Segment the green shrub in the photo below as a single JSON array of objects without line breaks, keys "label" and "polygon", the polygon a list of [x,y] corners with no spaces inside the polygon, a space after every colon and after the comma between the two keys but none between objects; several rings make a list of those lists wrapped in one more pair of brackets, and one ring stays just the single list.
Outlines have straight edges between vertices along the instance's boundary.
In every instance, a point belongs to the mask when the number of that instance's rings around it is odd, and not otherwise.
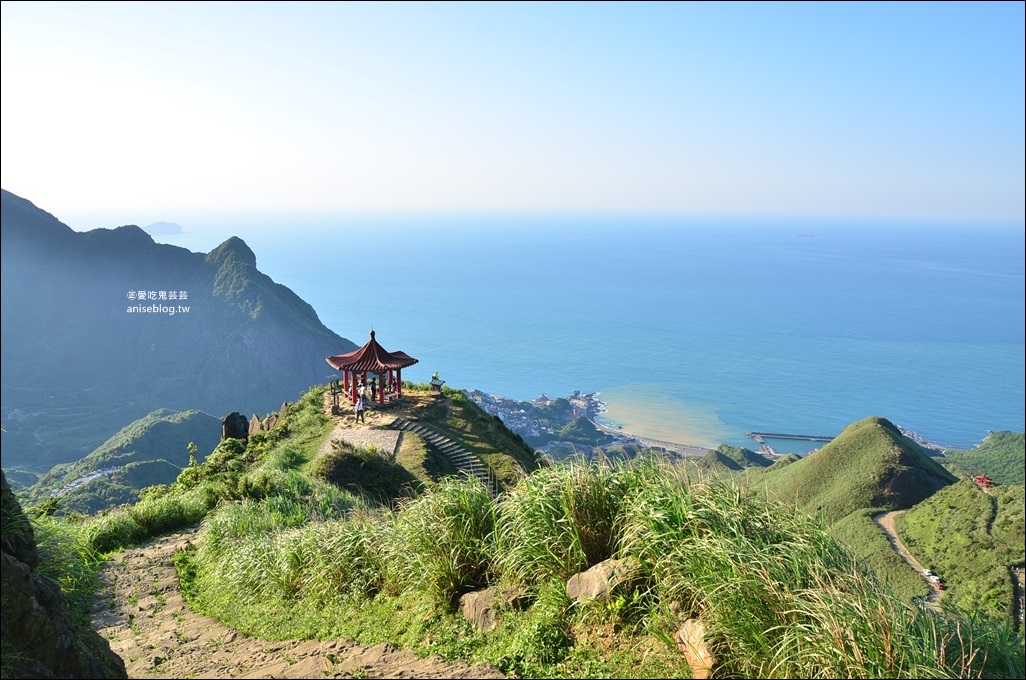
[{"label": "green shrub", "polygon": [[346,442],[335,442],[333,450],[329,453],[318,457],[310,466],[309,475],[361,496],[372,502],[387,504],[398,498],[415,495],[424,486],[417,478],[402,466],[381,456],[374,448],[358,448]]},{"label": "green shrub", "polygon": [[557,579],[540,587],[537,599],[516,623],[507,640],[497,652],[493,652],[494,662],[505,671],[529,677],[545,677],[549,674],[548,668],[563,661],[573,648],[574,644],[570,629],[570,612],[571,604],[565,592],[565,583]]}]

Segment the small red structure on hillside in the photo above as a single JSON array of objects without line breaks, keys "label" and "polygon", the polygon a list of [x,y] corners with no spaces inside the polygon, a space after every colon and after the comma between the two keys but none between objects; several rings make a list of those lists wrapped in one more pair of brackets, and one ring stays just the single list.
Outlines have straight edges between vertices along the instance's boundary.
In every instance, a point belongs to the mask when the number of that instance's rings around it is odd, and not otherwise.
[{"label": "small red structure on hillside", "polygon": [[983,474],[973,476],[973,480],[975,484],[982,488],[990,488],[993,486],[993,482],[990,478]]},{"label": "small red structure on hillside", "polygon": [[377,376],[376,391],[377,401],[382,404],[388,401],[401,398],[401,369],[416,364],[419,360],[412,357],[401,351],[389,352],[383,349],[375,339],[375,332],[370,330],[370,339],[364,346],[352,352],[339,355],[333,355],[326,358],[328,364],[343,373],[343,392],[351,403],[355,403],[361,387],[368,387],[367,377],[369,373]]}]

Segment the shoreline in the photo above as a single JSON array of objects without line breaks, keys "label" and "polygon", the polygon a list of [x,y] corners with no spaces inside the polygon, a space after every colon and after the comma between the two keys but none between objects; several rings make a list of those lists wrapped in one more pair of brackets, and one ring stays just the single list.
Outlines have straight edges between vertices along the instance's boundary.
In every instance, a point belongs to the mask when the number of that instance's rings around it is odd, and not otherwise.
[{"label": "shoreline", "polygon": [[[533,446],[547,451],[550,444],[559,444],[558,430],[576,418],[584,417],[597,432],[617,443],[643,447],[678,457],[701,457],[717,449],[716,440],[700,419],[687,420],[689,413],[701,413],[697,410],[685,411],[679,423],[662,434],[647,435],[645,425],[652,425],[657,433],[663,431],[662,422],[650,416],[654,409],[645,401],[640,409],[632,394],[616,394],[612,400],[617,408],[611,409],[607,396],[601,392],[583,392],[577,389],[570,396],[553,399],[544,394],[530,402],[510,399],[469,389],[467,394],[488,412],[499,417],[507,426],[522,436],[541,440]],[[777,450],[792,451],[803,457],[821,448],[828,442],[817,442],[814,448],[764,442],[734,442],[729,438],[718,438],[719,443],[748,448],[771,458],[784,455]],[[903,435],[928,450],[938,453],[949,447],[932,442],[913,430],[895,425]],[[805,439],[803,435],[786,435],[783,439]],[[661,415],[667,415],[665,411],[656,411]],[[744,439],[751,439],[751,432]]]},{"label": "shoreline", "polygon": [[665,441],[637,434],[620,429],[616,429],[605,426],[591,420],[596,429],[615,437],[632,441],[647,448],[672,452],[684,457],[701,457],[707,455],[712,449],[696,445]]}]

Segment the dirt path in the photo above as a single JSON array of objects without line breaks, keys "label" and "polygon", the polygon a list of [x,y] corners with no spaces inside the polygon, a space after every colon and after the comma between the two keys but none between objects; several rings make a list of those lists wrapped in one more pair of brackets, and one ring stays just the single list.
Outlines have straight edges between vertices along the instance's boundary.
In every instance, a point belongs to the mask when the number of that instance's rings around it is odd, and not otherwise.
[{"label": "dirt path", "polygon": [[322,642],[303,640],[272,642],[249,637],[190,609],[181,595],[172,557],[195,537],[195,530],[160,538],[150,544],[125,551],[106,563],[101,574],[105,585],[98,596],[93,616],[93,628],[110,641],[111,648],[124,660],[129,678],[339,678],[354,677],[377,678],[503,678],[495,667],[447,661],[437,656],[424,658],[384,643],[368,648],[346,639]]},{"label": "dirt path", "polygon": [[1013,623],[1015,631],[1018,632],[1022,628],[1026,614],[1026,574],[1023,567],[1015,566],[1010,568],[1013,584]]},{"label": "dirt path", "polygon": [[874,521],[886,534],[890,543],[899,556],[922,577],[930,588],[931,594],[927,599],[927,605],[935,609],[941,609],[937,602],[944,596],[944,591],[939,590],[935,583],[926,578],[924,574],[924,567],[908,550],[897,534],[895,521],[897,516],[905,512],[905,510],[889,512],[874,516]]}]

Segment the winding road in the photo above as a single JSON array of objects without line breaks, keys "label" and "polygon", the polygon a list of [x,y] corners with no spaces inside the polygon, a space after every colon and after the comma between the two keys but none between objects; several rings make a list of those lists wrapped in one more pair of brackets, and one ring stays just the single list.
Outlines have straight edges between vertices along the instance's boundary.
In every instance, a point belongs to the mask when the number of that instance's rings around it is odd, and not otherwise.
[{"label": "winding road", "polygon": [[904,561],[919,574],[930,588],[931,594],[926,600],[927,607],[940,611],[939,601],[943,596],[945,592],[937,588],[937,584],[929,580],[924,573],[925,568],[909,551],[898,535],[895,521],[897,517],[905,512],[905,510],[898,510],[884,513],[873,517],[874,521],[886,534],[893,548]]}]

